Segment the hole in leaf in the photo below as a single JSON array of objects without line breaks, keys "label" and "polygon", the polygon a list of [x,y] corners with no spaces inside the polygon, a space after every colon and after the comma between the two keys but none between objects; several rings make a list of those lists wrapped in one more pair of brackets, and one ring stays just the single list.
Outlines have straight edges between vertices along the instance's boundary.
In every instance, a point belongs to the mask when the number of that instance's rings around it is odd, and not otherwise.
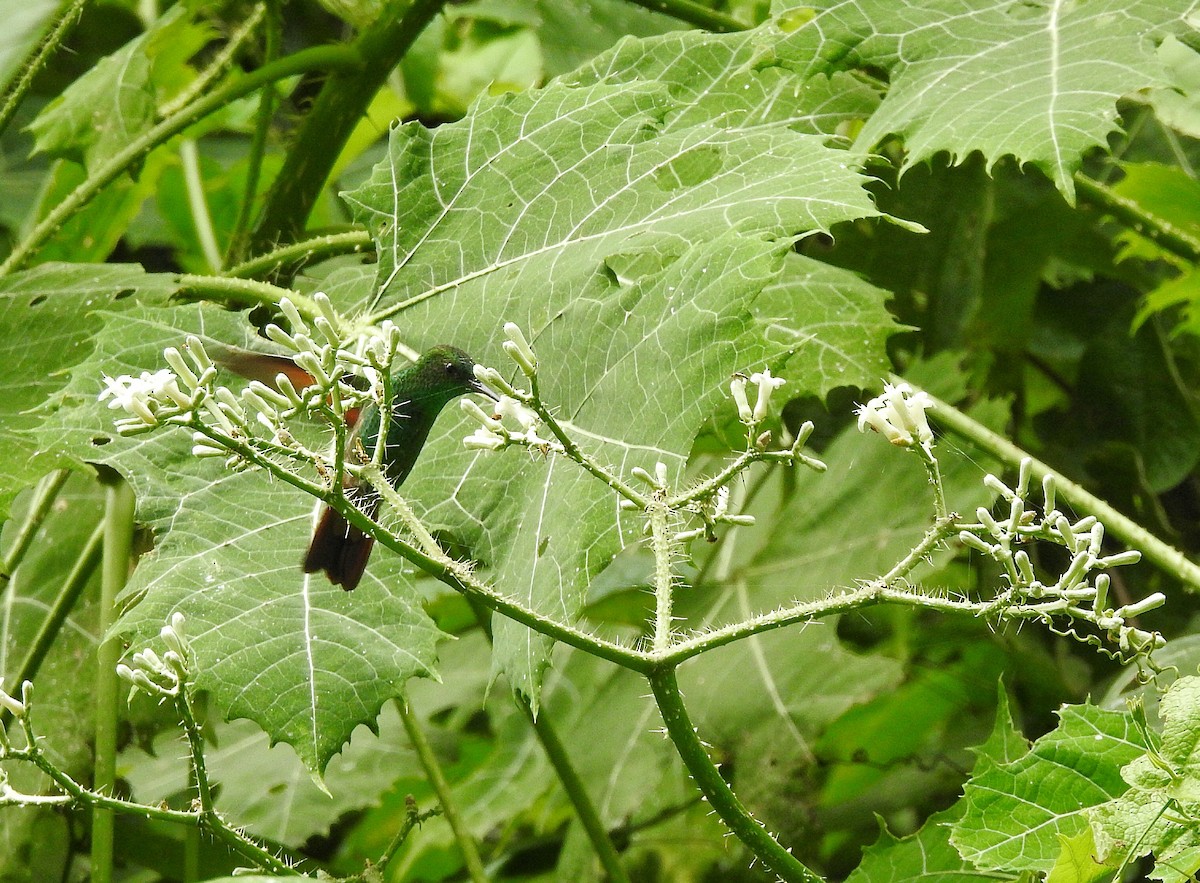
[{"label": "hole in leaf", "polygon": [[90,443],[94,446],[98,447],[106,445],[112,441],[111,437],[102,435],[97,435],[90,438]]},{"label": "hole in leaf", "polygon": [[128,289],[123,289],[115,293],[113,297],[114,301],[119,301],[129,297],[135,293],[135,289],[127,288]]},{"label": "hole in leaf", "polygon": [[34,307],[39,305],[47,300],[47,296],[43,294],[44,295],[37,295],[32,298],[29,303],[29,307]]}]

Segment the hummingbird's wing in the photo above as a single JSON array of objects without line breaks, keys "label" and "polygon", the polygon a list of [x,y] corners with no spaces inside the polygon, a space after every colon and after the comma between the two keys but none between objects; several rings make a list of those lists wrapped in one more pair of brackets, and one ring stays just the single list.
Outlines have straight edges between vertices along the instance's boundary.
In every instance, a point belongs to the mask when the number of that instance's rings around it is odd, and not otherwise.
[{"label": "hummingbird's wing", "polygon": [[[258,381],[278,392],[277,377],[281,374],[285,375],[296,389],[300,390],[312,385],[314,380],[311,374],[303,369],[287,356],[223,346],[215,349],[209,344],[208,349],[213,352],[216,361],[222,366],[244,378]],[[355,426],[361,413],[361,408],[346,409],[346,423],[351,428]]]}]

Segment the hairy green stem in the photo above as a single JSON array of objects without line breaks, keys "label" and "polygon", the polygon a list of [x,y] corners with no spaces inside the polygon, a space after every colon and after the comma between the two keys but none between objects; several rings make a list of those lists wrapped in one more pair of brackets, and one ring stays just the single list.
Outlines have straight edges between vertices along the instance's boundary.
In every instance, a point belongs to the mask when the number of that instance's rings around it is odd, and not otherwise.
[{"label": "hairy green stem", "polygon": [[[134,494],[128,483],[114,476],[107,483],[99,631],[100,643],[97,651],[95,749],[93,788],[100,793],[111,793],[115,784],[118,702],[118,678],[115,669],[121,654],[121,643],[109,632],[117,617],[117,596],[127,579],[131,560],[134,519]],[[113,814],[111,809],[98,807],[93,810],[91,857],[91,879],[97,883],[111,883],[113,872]]]},{"label": "hairy green stem", "polygon": [[633,3],[654,12],[658,12],[707,30],[720,33],[730,33],[746,30],[749,26],[734,17],[716,11],[692,0],[629,0]]},{"label": "hairy green stem", "polygon": [[933,490],[935,518],[944,519],[947,514],[947,506],[945,498],[945,494],[938,461],[932,450],[924,445],[918,445],[914,448],[918,453],[926,470],[930,484]]},{"label": "hairy green stem", "polygon": [[679,689],[673,664],[653,668],[647,676],[668,733],[684,764],[709,803],[738,839],[749,848],[766,867],[789,883],[821,883],[822,878],[798,860],[749,814],[732,791],[709,756],[690,719]]},{"label": "hairy green stem", "polygon": [[374,241],[366,231],[351,231],[321,235],[291,244],[261,255],[230,268],[226,272],[227,276],[246,278],[259,278],[285,269],[290,270],[303,264],[339,255],[357,253],[374,249]]},{"label": "hairy green stem", "polygon": [[[225,265],[242,259],[256,202],[263,161],[277,98],[275,84],[268,84],[262,89],[255,117],[255,127],[246,159],[247,165],[246,179],[242,197],[231,233],[224,261]],[[282,37],[282,25],[278,0],[268,0],[259,6],[263,11],[265,22],[263,38],[263,62],[268,65],[278,58]]]},{"label": "hairy green stem", "polygon": [[1119,195],[1111,188],[1078,172],[1073,177],[1074,183],[1082,196],[1137,233],[1151,240],[1163,248],[1192,263],[1200,262],[1200,240],[1168,221],[1149,212],[1134,200]]},{"label": "hairy green stem", "polygon": [[274,182],[251,239],[251,251],[261,251],[298,238],[346,142],[381,86],[427,25],[441,9],[446,0],[392,0],[384,5],[375,22],[357,37],[352,50],[363,63],[354,71],[334,71],[324,84],[285,159],[283,167]]},{"label": "hairy green stem", "polygon": [[1165,571],[1174,575],[1193,591],[1200,591],[1200,566],[1188,559],[1184,553],[1161,540],[1145,528],[1049,466],[952,406],[935,398],[932,416],[944,427],[963,437],[993,456],[1016,468],[1024,458],[1030,457],[1032,465],[1031,474],[1038,480],[1053,474],[1059,496],[1069,502],[1078,511],[1094,515],[1104,524],[1106,531],[1131,547],[1140,550],[1146,558]]},{"label": "hairy green stem", "polygon": [[990,603],[954,602],[947,606],[941,599],[916,593],[897,595],[888,593],[890,584],[903,578],[939,545],[957,531],[955,513],[949,513],[931,526],[919,543],[885,574],[862,588],[815,600],[796,604],[738,622],[674,644],[666,653],[656,655],[655,660],[663,664],[677,665],[685,660],[723,645],[739,641],[760,633],[800,622],[812,622],[831,615],[845,612],[887,601],[930,607],[944,611],[963,612],[978,615],[991,609]]},{"label": "hairy green stem", "polygon": [[259,306],[278,307],[281,298],[286,296],[302,315],[312,319],[321,314],[318,307],[312,299],[293,290],[254,280],[194,274],[182,274],[177,277],[181,289],[230,306]]},{"label": "hairy green stem", "polygon": [[601,480],[623,497],[631,501],[639,508],[644,509],[651,504],[650,498],[640,493],[616,475],[603,467],[582,451],[565,431],[553,414],[541,399],[538,380],[536,373],[530,378],[531,388],[531,397],[528,403],[563,447],[565,455],[579,464],[587,471]]},{"label": "hairy green stem", "polygon": [[61,469],[47,475],[38,484],[34,492],[34,498],[6,556],[0,564],[0,586],[6,586],[30,547],[34,538],[48,514],[54,502],[70,475],[69,470]]},{"label": "hairy green stem", "polygon": [[168,117],[185,107],[206,91],[211,83],[215,81],[232,63],[235,56],[261,20],[265,10],[262,3],[257,3],[250,13],[225,42],[218,53],[192,81],[177,95],[159,109],[159,116]]},{"label": "hairy green stem", "polygon": [[97,193],[132,167],[142,156],[204,117],[265,85],[290,76],[312,70],[343,70],[357,67],[361,62],[352,48],[335,46],[321,46],[301,51],[264,66],[216,90],[154,126],[96,167],[81,184],[68,194],[18,243],[0,267],[0,277],[20,267],[72,216],[91,200]]},{"label": "hairy green stem", "polygon": [[673,612],[672,541],[670,534],[670,510],[658,496],[646,510],[651,528],[651,544],[655,562],[655,608],[653,648],[656,653],[664,653],[670,648]]},{"label": "hairy green stem", "polygon": [[442,769],[418,720],[405,699],[399,698],[396,703],[410,742],[440,803],[443,813],[453,832],[462,854],[467,871],[474,883],[486,883],[489,879],[479,854],[474,838],[463,820]]},{"label": "hairy green stem", "polygon": [[11,81],[8,87],[0,97],[0,136],[4,133],[33,82],[35,77],[46,65],[50,58],[61,45],[72,28],[78,23],[87,0],[68,0],[57,13],[48,31],[30,56],[20,67],[20,75]]}]

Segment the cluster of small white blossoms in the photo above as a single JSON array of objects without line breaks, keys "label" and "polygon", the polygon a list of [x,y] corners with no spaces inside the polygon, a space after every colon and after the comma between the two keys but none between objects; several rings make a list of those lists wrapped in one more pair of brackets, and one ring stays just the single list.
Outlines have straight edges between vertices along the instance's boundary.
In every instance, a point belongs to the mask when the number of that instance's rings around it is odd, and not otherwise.
[{"label": "cluster of small white blossoms", "polygon": [[[1137,563],[1142,558],[1138,550],[1127,550],[1108,555],[1102,553],[1105,528],[1093,515],[1072,522],[1057,508],[1054,476],[1048,475],[1042,480],[1043,512],[1041,518],[1026,500],[1033,460],[1023,459],[1015,489],[1009,487],[992,474],[986,475],[983,483],[1009,502],[1008,517],[996,518],[986,506],[976,509],[977,525],[964,525],[957,538],[966,546],[987,555],[1000,564],[1015,600],[1032,605],[1034,611],[1047,617],[1058,614],[1089,622],[1109,636],[1122,654],[1139,653],[1158,648],[1165,643],[1160,635],[1127,625],[1127,621],[1164,605],[1166,596],[1156,592],[1139,601],[1113,609],[1107,598],[1112,578],[1105,571],[1115,567]],[[1031,540],[1048,541],[1065,548],[1072,556],[1069,565],[1053,583],[1038,579],[1028,552],[1016,547]]]},{"label": "cluster of small white blossoms", "polygon": [[[559,442],[542,437],[538,431],[543,423],[537,412],[529,406],[533,401],[533,393],[511,386],[498,370],[477,365],[474,374],[480,382],[500,395],[490,414],[469,398],[460,399],[461,410],[480,424],[473,434],[463,440],[464,446],[475,450],[498,451],[512,445],[521,445],[537,449],[545,453],[554,452],[561,453],[565,450]],[[523,374],[533,382],[538,366],[536,356],[520,328],[515,323],[509,322],[503,326],[507,339],[501,346],[517,364]]]},{"label": "cluster of small white blossoms", "polygon": [[[216,383],[216,369],[200,338],[188,335],[182,352],[173,346],[164,349],[164,358],[169,367],[140,375],[102,376],[105,387],[98,397],[112,409],[122,409],[129,415],[116,421],[116,430],[123,435],[135,435],[166,423],[201,427],[193,435],[193,454],[199,457],[227,457],[232,466],[246,466],[219,439],[246,439],[265,429],[275,443],[291,448],[297,446],[283,422],[298,413],[331,408],[339,420],[347,408],[360,406],[370,399],[381,401],[386,373],[400,346],[399,330],[390,322],[384,322],[377,335],[364,343],[362,355],[342,348],[338,328],[339,319],[326,294],[319,292],[311,297],[320,312],[312,321],[306,320],[286,296],[279,303],[291,332],[271,323],[264,331],[270,339],[290,351],[291,358],[312,380],[298,390],[286,373],[276,375],[274,387],[253,379],[238,395]],[[345,382],[351,370],[369,380],[370,390],[363,392]]]},{"label": "cluster of small white blossoms", "polygon": [[178,695],[181,685],[186,684],[192,653],[186,633],[184,614],[175,611],[160,632],[160,638],[168,648],[161,657],[148,647],[133,654],[131,664],[119,663],[116,668],[117,675],[127,681],[135,688],[150,694],[164,698]]},{"label": "cluster of small white blossoms", "polygon": [[925,413],[933,404],[933,399],[923,391],[915,391],[907,382],[896,384],[885,383],[883,394],[858,407],[855,412],[858,416],[858,425],[860,432],[869,428],[882,434],[892,444],[905,447],[920,447],[930,451],[934,438]]}]

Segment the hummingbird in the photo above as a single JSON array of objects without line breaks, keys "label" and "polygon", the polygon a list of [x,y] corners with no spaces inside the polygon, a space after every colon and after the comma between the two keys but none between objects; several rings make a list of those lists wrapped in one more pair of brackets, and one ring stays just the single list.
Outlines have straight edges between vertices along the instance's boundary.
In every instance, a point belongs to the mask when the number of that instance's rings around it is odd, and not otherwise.
[{"label": "hummingbird", "polygon": [[[496,396],[480,383],[474,375],[475,361],[461,349],[447,345],[438,345],[424,352],[416,362],[396,372],[391,379],[391,415],[380,463],[390,484],[398,488],[411,472],[437,417],[445,405],[464,395],[475,393],[495,400]],[[347,521],[334,509],[326,506],[319,520],[303,562],[304,573],[324,572],[332,583],[349,592],[357,586],[364,572],[375,540]],[[346,440],[345,458],[348,463],[373,456],[381,425],[380,411],[375,405],[367,405],[359,416]],[[342,482],[348,500],[369,517],[373,517],[380,502],[379,494],[347,475]]]}]

